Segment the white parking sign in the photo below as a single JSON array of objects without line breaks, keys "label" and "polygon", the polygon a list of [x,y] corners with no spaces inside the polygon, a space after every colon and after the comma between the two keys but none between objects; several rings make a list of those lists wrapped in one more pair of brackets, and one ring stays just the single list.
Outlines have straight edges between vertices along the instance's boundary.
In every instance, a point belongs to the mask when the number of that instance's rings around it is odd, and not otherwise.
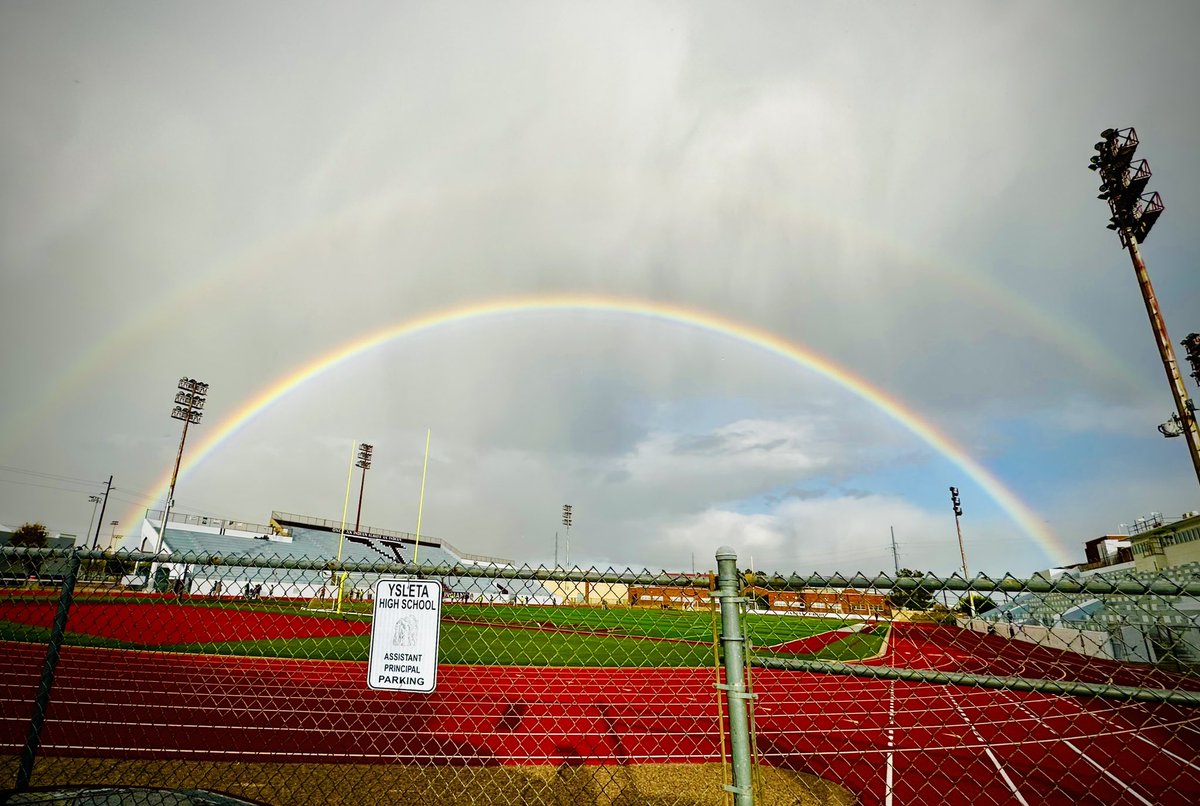
[{"label": "white parking sign", "polygon": [[368,684],[371,689],[431,693],[436,687],[442,594],[442,587],[439,581],[410,579],[381,579],[376,583],[368,668]]}]

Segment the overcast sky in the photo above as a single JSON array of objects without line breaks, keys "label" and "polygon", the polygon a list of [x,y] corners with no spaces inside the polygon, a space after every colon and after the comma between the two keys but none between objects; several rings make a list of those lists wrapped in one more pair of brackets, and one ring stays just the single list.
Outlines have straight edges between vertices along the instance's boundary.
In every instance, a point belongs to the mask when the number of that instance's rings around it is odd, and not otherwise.
[{"label": "overcast sky", "polygon": [[179,479],[177,511],[264,522],[273,509],[340,520],[353,441],[376,445],[364,495],[363,523],[398,530],[415,529],[426,428],[432,436],[422,531],[474,552],[550,564],[563,503],[575,506],[571,563],[679,569],[711,567],[714,547],[727,542],[761,570],[891,570],[890,526],[903,564],[949,574],[960,563],[947,486],[961,487],[970,570],[1026,573],[1082,553],[1082,542],[1152,512],[1200,511],[1200,489],[1183,442],[1157,435],[1173,406],[1129,260],[1110,231],[1087,162],[1102,128],[1136,125],[1167,210],[1143,250],[1174,342],[1200,328],[1200,209],[1198,4],[1088,3],[2,3],[0,15],[0,524],[40,520],[57,532],[84,533],[99,479],[116,478],[102,534],[130,529],[138,506],[162,498],[181,429],[168,413],[181,374],[212,384],[204,420],[188,438],[192,447],[269,385],[343,343],[439,311],[500,298],[584,294],[679,306],[766,331],[867,380],[957,442],[1026,504],[1057,545],[1045,547],[939,450],[827,376],[732,337],[636,314],[552,311],[470,320],[394,340],[316,377],[266,409]]}]

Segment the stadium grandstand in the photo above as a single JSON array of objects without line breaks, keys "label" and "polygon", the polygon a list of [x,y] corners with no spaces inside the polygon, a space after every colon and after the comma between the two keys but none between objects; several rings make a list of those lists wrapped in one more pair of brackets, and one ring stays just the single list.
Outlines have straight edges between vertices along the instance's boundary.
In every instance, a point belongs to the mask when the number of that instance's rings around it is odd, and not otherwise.
[{"label": "stadium grandstand", "polygon": [[[972,619],[973,628],[1048,645],[1055,645],[1098,657],[1131,662],[1150,663],[1176,670],[1200,669],[1200,598],[1178,595],[1075,594],[1060,592],[1040,593],[1028,592],[998,604],[997,608]],[[1093,578],[1149,584],[1162,581],[1185,582],[1200,573],[1200,515],[1189,512],[1178,518],[1164,518],[1156,513],[1151,519],[1139,519],[1124,536],[1109,535],[1087,542],[1087,563],[1040,572],[1045,578],[1085,580]]]},{"label": "stadium grandstand", "polygon": [[[349,573],[343,581],[331,572],[274,568],[247,568],[212,560],[240,558],[337,561],[372,564],[413,563],[434,568],[478,566],[509,568],[515,564],[510,560],[465,552],[440,539],[384,529],[360,526],[359,531],[343,530],[340,522],[289,513],[273,512],[267,524],[171,513],[158,546],[162,511],[148,510],[139,528],[126,536],[116,549],[194,555],[197,561],[164,563],[154,566],[152,580],[148,563],[123,580],[128,587],[203,596],[257,598],[326,599],[334,597],[340,584],[344,598],[367,599],[381,575],[377,573]],[[450,600],[495,603],[510,602],[558,604],[555,594],[534,580],[478,580],[451,575],[422,575],[442,582],[445,597]]]}]

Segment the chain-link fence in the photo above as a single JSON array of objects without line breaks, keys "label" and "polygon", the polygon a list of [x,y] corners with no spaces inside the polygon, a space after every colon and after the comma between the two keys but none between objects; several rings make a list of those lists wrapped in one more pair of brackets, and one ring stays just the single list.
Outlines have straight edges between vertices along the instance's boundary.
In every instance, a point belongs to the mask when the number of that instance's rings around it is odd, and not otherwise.
[{"label": "chain-link fence", "polygon": [[[1118,803],[1200,803],[1200,707],[1199,578],[1195,572],[1049,580],[823,577],[739,572],[732,550],[724,550],[716,575],[521,568],[488,564],[372,563],[300,558],[2,549],[0,553],[0,764],[14,803],[48,787],[111,786],[206,790],[257,803],[517,804]],[[438,626],[432,638],[421,630],[431,617]]]}]

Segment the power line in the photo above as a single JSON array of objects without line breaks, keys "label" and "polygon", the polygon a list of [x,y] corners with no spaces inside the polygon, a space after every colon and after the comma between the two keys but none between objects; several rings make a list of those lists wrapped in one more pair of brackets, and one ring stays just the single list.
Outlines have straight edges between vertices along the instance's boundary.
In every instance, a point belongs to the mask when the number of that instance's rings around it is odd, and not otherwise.
[{"label": "power line", "polygon": [[16,466],[0,465],[0,471],[10,472],[25,475],[47,479],[100,486],[104,485],[104,481],[83,478],[45,472]]},{"label": "power line", "polygon": [[[57,490],[74,493],[88,493],[93,491],[89,489],[82,489],[49,484],[41,484],[33,482],[27,482],[10,479],[0,479],[1,483],[40,488]],[[102,482],[99,486],[103,486]]]}]

